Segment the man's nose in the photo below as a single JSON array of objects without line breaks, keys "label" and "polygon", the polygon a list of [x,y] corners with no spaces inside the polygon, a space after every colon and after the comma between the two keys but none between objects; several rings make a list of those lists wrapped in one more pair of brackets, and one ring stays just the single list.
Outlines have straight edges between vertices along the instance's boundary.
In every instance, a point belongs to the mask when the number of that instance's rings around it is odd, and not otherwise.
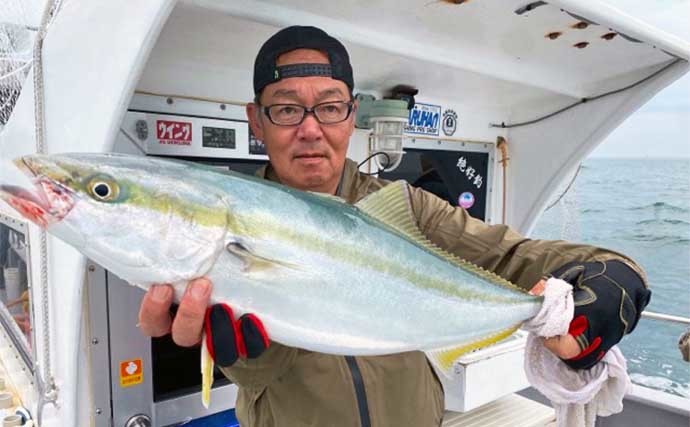
[{"label": "man's nose", "polygon": [[322,131],[321,126],[313,114],[306,114],[302,122],[298,128],[298,138],[310,141],[320,139],[322,136]]}]

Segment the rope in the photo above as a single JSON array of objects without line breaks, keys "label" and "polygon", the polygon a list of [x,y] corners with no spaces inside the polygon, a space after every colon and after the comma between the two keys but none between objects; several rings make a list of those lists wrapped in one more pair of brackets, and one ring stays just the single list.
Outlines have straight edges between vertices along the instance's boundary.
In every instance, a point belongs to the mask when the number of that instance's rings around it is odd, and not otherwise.
[{"label": "rope", "polygon": [[570,189],[579,174],[580,171],[582,167],[582,164],[580,163],[576,172],[569,183],[566,188],[553,203],[552,203],[543,211],[545,212],[549,210],[553,207],[560,202],[560,201]]},{"label": "rope", "polygon": [[[50,310],[49,299],[47,233],[41,228],[39,237],[41,298],[43,346],[43,376],[40,375],[40,369],[36,370],[37,383],[39,390],[39,397],[37,405],[37,418],[38,426],[42,424],[43,409],[47,403],[55,405],[58,397],[57,388],[52,374],[51,359],[50,324]],[[45,6],[39,29],[37,33],[33,51],[34,75],[34,105],[36,148],[36,153],[45,153],[46,148],[45,139],[45,128],[44,87],[42,53],[43,42],[47,32],[47,28],[52,17],[54,17],[61,2],[57,0]]]}]

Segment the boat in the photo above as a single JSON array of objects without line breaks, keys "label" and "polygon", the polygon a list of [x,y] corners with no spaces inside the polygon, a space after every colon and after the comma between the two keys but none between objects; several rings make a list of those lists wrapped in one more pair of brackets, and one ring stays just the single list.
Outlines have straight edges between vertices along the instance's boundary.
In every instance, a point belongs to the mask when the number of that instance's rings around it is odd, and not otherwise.
[{"label": "boat", "polygon": [[[351,55],[357,92],[364,103],[390,99],[414,101],[393,147],[380,146],[382,135],[365,126],[356,128],[348,154],[367,172],[414,181],[425,173],[424,159],[432,163],[448,186],[448,197],[488,223],[505,223],[528,236],[552,196],[586,157],[626,118],[690,69],[690,43],[651,27],[597,0],[425,0],[320,2],[297,0],[172,0],[122,1],[40,0],[22,24],[0,23],[30,36],[31,58],[21,57],[26,79],[0,134],[0,181],[22,181],[8,160],[30,153],[112,152],[186,159],[250,173],[268,160],[261,146],[248,129],[243,105],[252,100],[252,68],[257,49],[276,29],[294,24],[319,26],[344,42]],[[12,255],[11,268],[5,268],[0,315],[0,406],[6,405],[2,414],[28,426],[113,426],[232,425],[236,386],[218,378],[208,410],[201,405],[197,349],[179,349],[167,339],[151,339],[140,334],[136,324],[141,292],[29,223],[4,204],[0,205],[0,241]],[[447,410],[444,426],[537,426],[554,424],[554,411],[513,367],[521,366],[525,335],[519,333],[504,342],[461,357],[455,364],[456,378],[445,383]],[[690,419],[689,400],[635,384],[626,398],[623,413],[599,420],[602,426],[687,426]],[[690,324],[690,319],[651,313],[652,320]],[[395,168],[375,153],[382,149],[398,163]]]}]

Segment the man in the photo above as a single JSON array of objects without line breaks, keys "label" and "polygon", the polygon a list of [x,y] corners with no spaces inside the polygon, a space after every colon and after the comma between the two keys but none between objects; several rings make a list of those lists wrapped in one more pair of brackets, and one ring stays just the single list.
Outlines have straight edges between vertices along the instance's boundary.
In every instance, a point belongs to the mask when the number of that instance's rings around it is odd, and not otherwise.
[{"label": "man", "polygon": [[[145,295],[140,314],[140,326],[147,335],[158,336],[171,332],[178,345],[189,346],[199,343],[204,322],[215,352],[215,358],[225,374],[240,387],[236,412],[243,426],[365,426],[440,425],[443,414],[443,389],[421,351],[375,357],[346,357],[321,354],[269,342],[256,315],[233,319],[230,309],[215,305],[204,319],[212,284],[203,278],[190,282],[173,322],[169,313],[173,289],[164,285],[154,287]],[[257,56],[254,71],[255,101],[247,106],[247,116],[254,135],[265,143],[270,162],[258,175],[298,189],[334,194],[352,203],[387,184],[383,181],[357,173],[357,165],[344,157],[354,128],[353,78],[348,55],[342,44],[322,31],[312,27],[289,27],[278,32],[264,44]],[[528,290],[549,272],[582,287],[575,294],[578,307],[569,335],[548,340],[545,345],[574,368],[589,368],[612,346],[633,329],[650,296],[639,268],[629,259],[606,250],[561,242],[528,240],[502,225],[489,226],[424,190],[411,188],[412,208],[421,230],[437,245],[498,274]]]}]

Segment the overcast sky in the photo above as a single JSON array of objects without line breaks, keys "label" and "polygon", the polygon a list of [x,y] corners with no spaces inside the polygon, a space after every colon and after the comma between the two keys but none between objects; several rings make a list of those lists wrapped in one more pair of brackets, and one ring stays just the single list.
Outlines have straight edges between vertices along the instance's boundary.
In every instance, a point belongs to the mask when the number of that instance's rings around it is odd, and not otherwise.
[{"label": "overcast sky", "polygon": [[[639,110],[632,115],[603,142],[590,156],[595,157],[683,157],[690,158],[690,73],[686,75],[659,93]],[[608,3],[635,17],[678,37],[690,42],[690,0],[603,0]]]}]

